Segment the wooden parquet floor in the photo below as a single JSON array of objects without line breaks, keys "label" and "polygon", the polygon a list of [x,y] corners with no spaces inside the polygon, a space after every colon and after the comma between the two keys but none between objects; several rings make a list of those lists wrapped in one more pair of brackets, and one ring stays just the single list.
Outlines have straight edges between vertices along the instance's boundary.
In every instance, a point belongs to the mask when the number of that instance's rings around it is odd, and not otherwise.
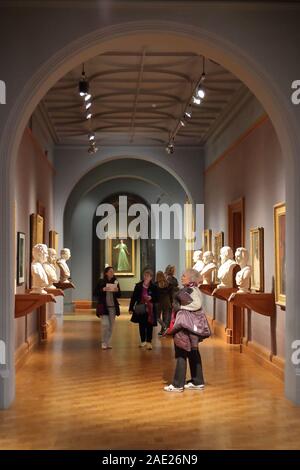
[{"label": "wooden parquet floor", "polygon": [[10,410],[0,411],[0,449],[250,449],[300,449],[300,410],[283,397],[283,383],[243,354],[231,349],[218,339],[207,339],[201,346],[201,350],[207,387],[204,391],[186,391],[181,394],[169,394],[163,391],[163,385],[171,380],[174,367],[172,339],[158,339],[156,330],[153,351],[139,350],[137,326],[129,322],[129,318],[125,313],[117,319],[112,350],[102,351],[99,347],[100,322],[90,321],[89,315],[80,313],[79,321],[71,317],[60,326],[49,342],[33,352],[17,375],[17,398]]}]

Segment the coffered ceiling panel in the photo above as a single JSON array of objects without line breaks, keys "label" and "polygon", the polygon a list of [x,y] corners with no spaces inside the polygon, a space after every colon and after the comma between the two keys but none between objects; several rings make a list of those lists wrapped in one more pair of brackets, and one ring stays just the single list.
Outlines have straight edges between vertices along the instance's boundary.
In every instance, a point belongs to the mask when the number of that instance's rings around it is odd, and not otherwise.
[{"label": "coffered ceiling panel", "polygon": [[[92,96],[92,119],[87,119],[83,98],[78,94],[78,84],[82,71],[82,66],[76,68],[63,77],[46,95],[42,104],[51,122],[58,144],[86,144],[89,132],[94,131],[98,145],[166,145],[180,121],[203,71],[203,57],[194,52],[179,50],[174,46],[161,43],[160,48],[143,47],[138,44],[129,50],[112,50],[93,58],[84,64],[85,72],[89,82]],[[206,95],[201,104],[192,106],[192,116],[183,128],[180,125],[175,140],[176,145],[190,146],[203,144],[217,119],[230,105],[231,101],[243,85],[235,76],[213,61],[206,59],[205,64],[206,79],[203,83]]]}]

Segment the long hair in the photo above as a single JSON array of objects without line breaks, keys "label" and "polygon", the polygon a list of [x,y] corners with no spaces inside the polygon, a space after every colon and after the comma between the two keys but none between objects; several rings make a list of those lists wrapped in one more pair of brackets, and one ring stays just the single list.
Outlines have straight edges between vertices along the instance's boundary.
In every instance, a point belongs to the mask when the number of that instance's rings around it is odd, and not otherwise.
[{"label": "long hair", "polygon": [[168,286],[168,283],[163,272],[162,271],[158,271],[156,274],[156,281],[159,288],[164,288]]},{"label": "long hair", "polygon": [[[113,268],[112,266],[107,266],[106,268],[105,266],[104,273],[104,279],[107,280],[108,280],[107,274],[110,269],[114,269]],[[114,282],[116,278],[115,275],[110,279],[110,282]]]},{"label": "long hair", "polygon": [[174,276],[175,272],[175,266],[173,265],[168,265],[165,270],[165,275],[168,276],[172,276],[170,277]]}]

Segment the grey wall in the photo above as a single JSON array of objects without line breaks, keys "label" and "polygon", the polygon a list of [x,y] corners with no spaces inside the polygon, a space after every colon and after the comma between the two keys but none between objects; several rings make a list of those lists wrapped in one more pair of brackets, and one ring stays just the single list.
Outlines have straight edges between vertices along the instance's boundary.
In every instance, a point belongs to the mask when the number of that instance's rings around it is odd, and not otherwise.
[{"label": "grey wall", "polygon": [[[278,139],[270,121],[266,120],[242,141],[230,151],[226,158],[222,159],[215,165],[208,168],[205,174],[205,227],[212,229],[213,233],[224,230],[225,236],[225,244],[228,244],[227,210],[228,204],[242,197],[245,197],[245,223],[246,241],[245,246],[249,249],[250,228],[258,227],[264,227],[265,241],[264,245],[265,251],[265,292],[272,292],[275,266],[274,244],[273,207],[276,203],[285,201],[284,164]],[[252,314],[252,339],[269,350],[271,349],[269,319],[257,314]],[[284,356],[284,343],[285,311],[277,308],[277,326],[276,333],[277,337],[278,355]],[[225,324],[226,317],[225,302],[217,301],[217,320]],[[206,297],[207,310],[212,313],[212,301]]]},{"label": "grey wall", "polygon": [[[93,237],[92,230],[93,218],[97,207],[106,197],[115,193],[132,193],[138,195],[146,200],[148,204],[161,203],[173,204],[175,202],[182,206],[185,202],[187,195],[176,179],[165,170],[152,163],[134,159],[124,158],[118,161],[111,161],[103,164],[86,174],[74,188],[67,202],[64,217],[64,224],[65,244],[71,248],[72,254],[70,265],[72,272],[72,277],[76,285],[76,290],[68,293],[66,297],[66,301],[77,299],[90,299],[92,294],[92,241]],[[184,249],[184,240],[156,240],[156,269],[164,270],[167,264],[173,263],[179,273],[184,269],[185,256]],[[139,280],[139,275],[133,278],[120,278],[122,290],[132,290],[134,283]],[[202,180],[197,175],[197,181]],[[198,187],[198,193],[203,189]],[[200,168],[202,163],[200,159]]]},{"label": "grey wall", "polygon": [[98,177],[102,179],[122,174],[122,176],[131,175],[133,171],[141,177],[149,180],[149,172],[154,177],[153,171],[157,175],[154,181],[161,185],[163,191],[176,199],[180,187],[181,195],[184,190],[192,200],[199,203],[203,202],[203,171],[204,157],[201,148],[178,148],[174,154],[170,156],[166,153],[164,148],[156,147],[141,148],[137,147],[102,147],[96,155],[92,157],[87,154],[86,148],[56,148],[55,153],[55,166],[56,170],[55,181],[55,223],[58,233],[63,234],[63,216],[62,212],[73,189],[84,176],[90,174],[86,189],[90,189],[92,185],[98,182],[92,177],[97,167],[102,169]]}]

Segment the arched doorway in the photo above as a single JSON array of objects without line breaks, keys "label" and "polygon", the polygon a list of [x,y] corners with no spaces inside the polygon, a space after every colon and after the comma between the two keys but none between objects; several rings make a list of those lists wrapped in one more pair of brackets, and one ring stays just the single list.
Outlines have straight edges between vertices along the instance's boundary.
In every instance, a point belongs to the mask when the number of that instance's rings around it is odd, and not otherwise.
[{"label": "arched doorway", "polygon": [[[290,357],[292,340],[297,339],[299,324],[297,317],[297,307],[299,303],[299,296],[297,287],[299,250],[297,241],[300,230],[299,214],[300,210],[300,190],[297,184],[299,169],[298,157],[300,145],[295,116],[292,110],[287,106],[285,95],[264,71],[263,63],[255,60],[250,51],[243,50],[233,42],[227,41],[213,30],[207,32],[200,28],[165,22],[150,22],[127,23],[109,28],[102,28],[94,33],[85,35],[75,42],[66,47],[62,44],[56,55],[47,61],[42,68],[35,72],[17,101],[7,120],[4,137],[1,143],[1,172],[3,176],[3,183],[1,187],[1,218],[2,222],[1,233],[1,272],[6,273],[0,291],[1,313],[0,322],[3,338],[7,346],[7,363],[0,373],[1,397],[0,407],[8,407],[14,396],[14,353],[13,349],[14,321],[12,313],[14,303],[13,290],[13,189],[14,165],[20,140],[26,124],[35,107],[43,95],[66,70],[106,48],[105,43],[120,35],[131,34],[142,29],[151,33],[157,31],[189,38],[194,41],[196,47],[200,47],[202,53],[218,61],[244,81],[263,104],[271,119],[277,132],[286,160],[287,202],[288,209],[287,220],[287,263],[288,267],[287,280],[287,296],[286,349],[288,358]],[[299,378],[295,373],[295,366],[287,359],[286,368],[286,395],[299,404],[298,384]],[[287,121],[290,125],[286,126]]]}]

